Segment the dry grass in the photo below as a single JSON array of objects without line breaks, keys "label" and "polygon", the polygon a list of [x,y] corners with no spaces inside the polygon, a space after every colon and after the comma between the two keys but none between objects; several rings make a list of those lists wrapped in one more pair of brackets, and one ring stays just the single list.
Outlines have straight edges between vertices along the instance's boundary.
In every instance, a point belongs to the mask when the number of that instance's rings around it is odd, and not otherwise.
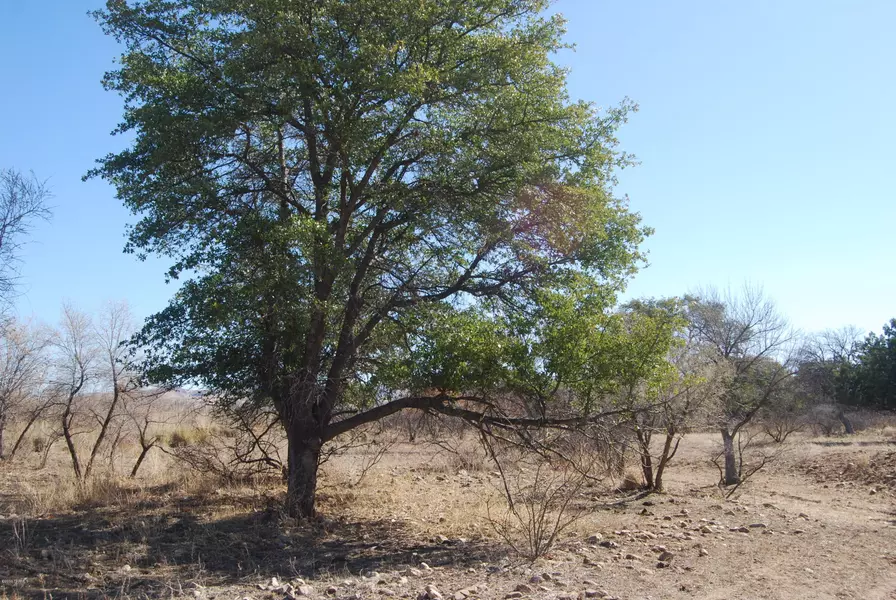
[{"label": "dry grass", "polygon": [[[358,447],[331,458],[322,468],[318,506],[325,517],[313,525],[298,525],[282,515],[283,485],[272,481],[225,484],[215,476],[188,470],[169,454],[153,450],[136,480],[126,477],[138,449],[133,443],[122,443],[113,460],[82,486],[74,481],[64,446],[54,445],[42,470],[39,453],[28,452],[0,468],[0,575],[0,592],[9,597],[189,597],[193,590],[219,590],[221,597],[257,597],[256,583],[272,577],[313,579],[319,592],[330,583],[341,589],[336,597],[380,598],[376,580],[359,589],[367,570],[390,573],[424,562],[435,567],[433,579],[444,587],[488,579],[491,591],[482,598],[501,597],[531,575],[514,567],[518,558],[489,524],[489,509],[504,501],[501,476],[476,440],[468,436],[452,443],[378,441],[376,446]],[[884,528],[891,495],[885,488],[872,497],[863,486],[872,473],[887,476],[896,469],[887,442],[894,430],[881,429],[850,438],[818,439],[799,434],[786,442],[788,457],[739,491],[736,501],[725,501],[713,483],[717,477],[708,459],[717,442],[714,435],[690,435],[667,474],[668,494],[650,499],[651,507],[630,499],[640,482],[633,464],[624,480],[589,481],[577,489],[569,507],[582,516],[557,537],[537,568],[562,574],[570,584],[595,578],[618,587],[618,594],[631,599],[649,586],[662,598],[711,597],[712,583],[729,578],[754,586],[729,590],[731,597],[771,598],[808,597],[793,590],[808,577],[803,567],[823,568],[835,586],[844,584],[839,569],[875,582],[880,566],[844,549],[823,558],[811,552],[848,535],[874,556],[883,555],[896,536]],[[681,557],[666,577],[659,580],[648,557],[653,544],[642,532],[650,532]],[[777,556],[790,580],[766,587],[757,577],[777,577],[777,571],[754,571],[749,556]],[[190,443],[197,443],[212,423],[165,425],[167,437],[178,431]],[[764,520],[777,535],[729,534],[727,527],[755,521]],[[780,532],[811,527],[796,516],[807,511],[829,527],[792,539]],[[710,570],[681,532],[693,536],[718,559]],[[589,545],[585,540],[596,531],[620,544],[625,551]],[[701,519],[725,524],[717,536],[700,535]],[[825,465],[824,481],[806,465]],[[848,511],[835,511],[842,494],[850,504]],[[816,585],[814,597],[831,598]],[[577,590],[553,590],[545,598]],[[642,562],[624,559],[628,553],[642,557]],[[858,593],[837,598],[871,598]],[[797,554],[805,564],[788,563]],[[420,590],[400,588],[412,596]]]}]

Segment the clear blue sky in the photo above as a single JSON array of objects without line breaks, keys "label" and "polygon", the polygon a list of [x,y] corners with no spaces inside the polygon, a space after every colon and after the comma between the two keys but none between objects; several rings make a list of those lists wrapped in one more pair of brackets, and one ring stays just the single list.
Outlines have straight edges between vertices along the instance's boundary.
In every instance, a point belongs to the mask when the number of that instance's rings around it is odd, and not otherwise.
[{"label": "clear blue sky", "polygon": [[[876,331],[896,313],[896,201],[893,181],[896,169],[896,3],[889,0],[704,2],[561,0],[554,7],[569,19],[568,40],[577,44],[576,53],[564,53],[560,60],[571,67],[570,86],[573,96],[608,106],[629,95],[641,108],[622,132],[623,148],[638,155],[640,166],[622,173],[619,189],[657,232],[648,243],[651,265],[634,279],[630,295],[677,295],[702,285],[739,286],[745,279],[762,285],[798,327],[809,331],[850,324]],[[102,4],[93,0],[0,2],[0,166],[32,170],[49,179],[55,193],[53,222],[39,227],[25,253],[19,314],[53,322],[64,298],[92,311],[105,300],[127,298],[140,319],[163,307],[174,288],[163,283],[164,262],[142,262],[123,254],[124,225],[130,218],[104,182],[79,180],[97,157],[120,148],[125,141],[108,136],[121,114],[121,99],[102,90],[99,79],[119,53],[113,40],[106,38],[85,12]]]}]

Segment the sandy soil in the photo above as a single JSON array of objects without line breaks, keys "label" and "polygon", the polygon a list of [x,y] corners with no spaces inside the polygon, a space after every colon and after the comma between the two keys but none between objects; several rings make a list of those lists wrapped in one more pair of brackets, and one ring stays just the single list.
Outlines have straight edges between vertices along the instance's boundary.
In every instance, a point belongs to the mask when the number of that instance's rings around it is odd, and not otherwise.
[{"label": "sandy soil", "polygon": [[320,504],[324,518],[314,526],[291,525],[279,512],[282,488],[181,488],[171,485],[119,491],[114,502],[25,518],[11,513],[23,510],[23,495],[53,483],[39,472],[24,472],[6,464],[0,472],[0,589],[6,597],[118,597],[283,598],[291,595],[352,600],[442,595],[445,600],[510,598],[727,599],[896,599],[896,513],[893,506],[896,457],[893,431],[829,440],[793,438],[780,459],[727,499],[716,486],[717,470],[707,459],[717,441],[711,434],[689,435],[666,476],[668,493],[628,501],[586,488],[575,506],[589,509],[563,536],[548,555],[531,564],[521,560],[494,533],[485,516],[500,503],[499,480],[473,448],[459,458],[425,445],[397,445],[356,484],[366,459],[361,456],[345,456],[326,466]]}]

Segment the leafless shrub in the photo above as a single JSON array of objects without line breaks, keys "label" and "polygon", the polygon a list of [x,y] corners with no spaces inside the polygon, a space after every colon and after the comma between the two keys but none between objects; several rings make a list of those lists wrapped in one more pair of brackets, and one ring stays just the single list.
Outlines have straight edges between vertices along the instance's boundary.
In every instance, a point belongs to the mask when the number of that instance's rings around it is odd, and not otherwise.
[{"label": "leafless shrub", "polygon": [[214,475],[230,483],[244,482],[282,476],[284,464],[280,456],[280,449],[283,443],[283,432],[276,414],[272,411],[256,411],[243,406],[214,415],[221,425],[202,428],[198,427],[188,430],[182,427],[176,430],[168,440],[168,449],[161,449],[196,471]]},{"label": "leafless shrub", "polygon": [[32,533],[26,518],[15,518],[11,521],[13,545],[12,550],[14,558],[20,559],[27,556],[30,550],[32,538]]},{"label": "leafless shrub", "polygon": [[497,535],[501,538],[519,555],[530,561],[534,561],[546,555],[554,545],[560,535],[583,516],[583,512],[573,507],[573,502],[588,479],[581,470],[562,460],[550,461],[522,457],[512,464],[501,465],[499,469],[503,491],[503,504],[499,509],[487,502],[487,520]]},{"label": "leafless shrub", "polygon": [[805,426],[805,421],[802,416],[792,413],[780,414],[764,419],[762,424],[765,434],[776,443],[784,443],[791,434],[801,431]]}]

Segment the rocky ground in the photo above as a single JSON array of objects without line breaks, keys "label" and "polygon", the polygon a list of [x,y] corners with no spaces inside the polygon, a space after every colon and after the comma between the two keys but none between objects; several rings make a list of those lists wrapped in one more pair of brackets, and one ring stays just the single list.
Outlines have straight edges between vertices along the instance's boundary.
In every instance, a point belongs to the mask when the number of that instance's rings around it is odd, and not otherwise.
[{"label": "rocky ground", "polygon": [[402,598],[427,600],[616,598],[621,600],[702,599],[896,599],[896,515],[893,504],[890,433],[833,444],[798,438],[788,444],[788,453],[727,500],[714,484],[718,474],[707,459],[716,440],[710,435],[688,436],[667,477],[668,493],[637,499],[602,496],[592,489],[579,505],[602,502],[568,529],[549,554],[533,563],[521,560],[487,525],[497,491],[495,477],[486,467],[470,470],[430,450],[413,446],[396,447],[355,486],[356,460],[329,466],[321,495],[324,518],[313,527],[290,526],[278,513],[279,490],[220,489],[185,495],[171,489],[142,494],[136,500],[25,519],[5,514],[0,529],[0,587],[8,597],[188,597],[215,599],[331,598],[349,600]]}]

